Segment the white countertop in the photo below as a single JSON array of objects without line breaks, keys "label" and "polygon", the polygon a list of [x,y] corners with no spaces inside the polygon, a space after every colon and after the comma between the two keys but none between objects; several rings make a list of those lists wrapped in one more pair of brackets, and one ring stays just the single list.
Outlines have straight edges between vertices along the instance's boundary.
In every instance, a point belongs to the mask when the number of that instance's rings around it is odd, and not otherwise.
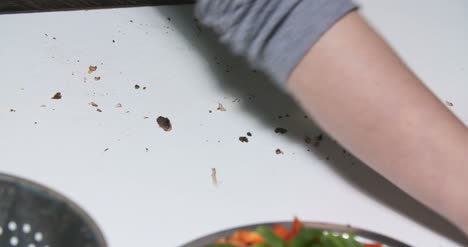
[{"label": "white countertop", "polygon": [[[200,30],[192,19],[190,6],[177,6],[5,15],[0,15],[0,171],[28,178],[58,190],[82,206],[97,222],[103,231],[110,246],[175,246],[217,230],[244,224],[289,219],[296,215],[305,220],[349,224],[373,230],[399,239],[415,246],[467,246],[453,240],[458,236],[449,225],[351,157],[326,136],[318,148],[304,142],[304,136],[316,137],[320,131],[298,108],[291,99],[280,92],[261,74],[252,72],[242,59],[231,56],[206,29]],[[438,1],[362,0],[362,12],[391,43],[414,70],[442,100],[453,102],[451,110],[468,123],[468,2],[463,0]],[[165,133],[154,120],[159,116],[166,116],[173,122],[173,130]],[[220,185],[215,187],[210,176],[212,168],[216,168]],[[273,131],[278,126],[289,130],[284,136]],[[238,138],[252,132],[248,143],[241,143]],[[58,91],[64,96],[59,101],[50,98]],[[97,65],[97,71],[87,74],[89,65]],[[227,111],[217,111],[218,103],[222,103]],[[103,112],[98,112],[89,102],[95,102]],[[285,155],[274,154],[279,147]],[[278,119],[278,114],[291,116]]]}]

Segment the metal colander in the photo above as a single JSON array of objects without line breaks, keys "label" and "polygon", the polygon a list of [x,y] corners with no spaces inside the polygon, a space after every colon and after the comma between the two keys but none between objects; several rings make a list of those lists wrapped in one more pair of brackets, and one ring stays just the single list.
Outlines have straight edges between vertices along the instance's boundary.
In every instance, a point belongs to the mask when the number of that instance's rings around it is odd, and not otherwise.
[{"label": "metal colander", "polygon": [[107,246],[102,234],[92,219],[80,208],[74,203],[62,195],[43,186],[24,179],[3,174],[0,173],[0,247],[103,247]]}]

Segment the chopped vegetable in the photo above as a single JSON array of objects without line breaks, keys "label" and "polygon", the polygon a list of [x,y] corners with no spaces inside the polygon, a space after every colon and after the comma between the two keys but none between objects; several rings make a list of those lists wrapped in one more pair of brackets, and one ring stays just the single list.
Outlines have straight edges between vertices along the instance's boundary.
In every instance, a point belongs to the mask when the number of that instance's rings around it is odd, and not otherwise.
[{"label": "chopped vegetable", "polygon": [[295,218],[292,226],[290,230],[280,224],[276,224],[271,228],[263,226],[258,227],[255,231],[240,230],[235,232],[231,237],[218,239],[215,244],[209,247],[384,247],[380,244],[362,244],[357,241],[352,233],[335,234],[319,230],[304,228],[304,224],[299,219]]}]

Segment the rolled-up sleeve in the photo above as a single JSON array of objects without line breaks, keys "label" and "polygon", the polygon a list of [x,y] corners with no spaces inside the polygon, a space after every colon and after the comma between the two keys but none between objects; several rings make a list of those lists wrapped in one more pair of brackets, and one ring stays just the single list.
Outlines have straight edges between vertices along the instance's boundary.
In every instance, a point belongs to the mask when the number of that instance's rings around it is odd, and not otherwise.
[{"label": "rolled-up sleeve", "polygon": [[357,7],[351,0],[198,0],[195,10],[195,14],[202,23],[212,28],[220,36],[220,40],[225,43],[236,53],[247,57],[252,66],[263,70],[272,76],[275,81],[284,86],[291,72],[314,43],[319,39],[321,35],[345,14]]}]

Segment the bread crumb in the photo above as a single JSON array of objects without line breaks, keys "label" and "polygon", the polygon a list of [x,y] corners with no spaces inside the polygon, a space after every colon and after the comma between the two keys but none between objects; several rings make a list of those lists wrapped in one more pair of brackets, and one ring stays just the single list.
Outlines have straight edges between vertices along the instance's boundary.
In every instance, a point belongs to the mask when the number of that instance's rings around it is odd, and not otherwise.
[{"label": "bread crumb", "polygon": [[58,92],[50,99],[54,99],[57,100],[62,98],[62,94],[59,92]]},{"label": "bread crumb", "polygon": [[450,106],[451,108],[453,105],[453,103],[449,101],[445,101],[446,105]]},{"label": "bread crumb", "polygon": [[276,149],[275,152],[277,155],[281,155],[279,154],[283,155],[284,154],[282,150],[280,149]]},{"label": "bread crumb", "polygon": [[218,105],[217,110],[222,111],[226,111],[226,110],[222,104],[220,103],[218,103]]},{"label": "bread crumb", "polygon": [[90,74],[97,70],[97,66],[90,65],[89,67],[88,74]]},{"label": "bread crumb", "polygon": [[98,81],[102,78],[99,76],[98,76],[94,77],[95,82],[96,81]]},{"label": "bread crumb", "polygon": [[88,104],[94,107],[98,107],[98,106],[95,102],[92,102],[88,103]]},{"label": "bread crumb", "polygon": [[169,119],[165,117],[161,116],[159,116],[156,121],[157,121],[158,125],[165,131],[167,132],[172,130],[172,125]]},{"label": "bread crumb", "polygon": [[288,132],[288,130],[284,128],[279,127],[275,129],[275,133],[284,134]]},{"label": "bread crumb", "polygon": [[248,138],[244,136],[240,136],[242,137],[239,137],[239,141],[248,143]]}]

